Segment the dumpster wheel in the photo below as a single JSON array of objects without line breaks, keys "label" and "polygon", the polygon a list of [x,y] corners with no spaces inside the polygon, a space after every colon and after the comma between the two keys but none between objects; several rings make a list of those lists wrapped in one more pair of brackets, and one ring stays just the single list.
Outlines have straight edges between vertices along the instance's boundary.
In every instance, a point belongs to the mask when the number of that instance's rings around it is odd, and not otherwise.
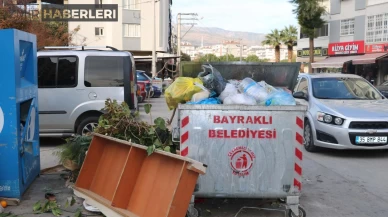
[{"label": "dumpster wheel", "polygon": [[190,207],[185,216],[186,217],[200,217],[201,215],[201,211],[200,209],[195,207],[191,207],[191,209]]},{"label": "dumpster wheel", "polygon": [[299,215],[297,216],[297,215],[293,213],[291,209],[289,210],[288,211],[288,217],[301,217],[306,217],[306,212],[303,208],[299,206],[298,208],[299,212]]}]

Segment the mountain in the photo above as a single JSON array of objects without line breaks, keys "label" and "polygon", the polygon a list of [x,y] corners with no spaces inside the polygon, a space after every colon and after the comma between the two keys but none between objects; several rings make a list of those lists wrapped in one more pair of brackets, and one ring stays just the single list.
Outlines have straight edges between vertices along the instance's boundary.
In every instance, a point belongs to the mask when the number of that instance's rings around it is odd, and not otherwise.
[{"label": "mountain", "polygon": [[238,41],[238,39],[242,39],[242,44],[249,46],[257,45],[261,45],[261,41],[263,41],[265,37],[265,34],[248,32],[230,31],[219,28],[211,27],[198,27],[196,26],[189,30],[190,26],[182,26],[182,37],[188,29],[189,31],[182,40],[183,41],[192,43],[195,46],[200,46],[202,38],[203,36],[203,42],[204,46],[214,45],[216,44],[220,44],[224,41],[233,40]]}]

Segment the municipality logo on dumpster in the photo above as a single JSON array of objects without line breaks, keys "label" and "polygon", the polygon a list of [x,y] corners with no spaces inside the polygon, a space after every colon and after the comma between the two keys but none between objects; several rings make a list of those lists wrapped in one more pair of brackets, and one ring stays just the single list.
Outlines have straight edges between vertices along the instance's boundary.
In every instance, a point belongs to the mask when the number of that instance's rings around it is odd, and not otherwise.
[{"label": "municipality logo on dumpster", "polygon": [[253,151],[252,152],[249,148],[242,146],[241,146],[233,148],[228,154],[229,159],[230,157],[230,165],[233,171],[233,174],[242,177],[249,175],[249,173],[253,166],[254,160],[256,157]]}]

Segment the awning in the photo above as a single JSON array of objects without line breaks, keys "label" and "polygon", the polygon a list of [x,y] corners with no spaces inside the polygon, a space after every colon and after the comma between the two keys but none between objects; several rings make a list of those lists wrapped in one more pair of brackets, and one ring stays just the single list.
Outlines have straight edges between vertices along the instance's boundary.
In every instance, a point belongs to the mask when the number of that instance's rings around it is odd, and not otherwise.
[{"label": "awning", "polygon": [[376,60],[379,59],[383,58],[388,56],[388,53],[369,53],[371,54],[367,54],[360,56],[354,56],[354,60],[353,58],[352,63],[354,65],[368,64],[371,64],[376,63]]},{"label": "awning", "polygon": [[312,68],[342,68],[344,63],[352,60],[355,59],[355,56],[339,56],[337,57],[328,57],[328,58],[318,62],[312,63]]}]

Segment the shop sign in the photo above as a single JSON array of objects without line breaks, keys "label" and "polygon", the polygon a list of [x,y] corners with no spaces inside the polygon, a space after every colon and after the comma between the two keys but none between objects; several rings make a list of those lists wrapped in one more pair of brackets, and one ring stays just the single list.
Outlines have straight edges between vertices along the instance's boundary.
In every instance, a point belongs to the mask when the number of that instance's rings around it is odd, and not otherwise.
[{"label": "shop sign", "polygon": [[365,48],[365,52],[368,53],[373,53],[384,52],[388,52],[388,43],[386,44],[380,44],[366,45]]},{"label": "shop sign", "polygon": [[[314,50],[314,56],[327,56],[327,48],[315,47]],[[298,50],[297,52],[297,56],[300,57],[308,57],[310,52],[309,48],[305,48],[301,50]]]},{"label": "shop sign", "polygon": [[364,50],[365,50],[365,46],[364,41],[352,41],[350,42],[346,42],[330,43],[328,49],[328,54],[329,56],[342,55],[361,54],[365,53]]}]

